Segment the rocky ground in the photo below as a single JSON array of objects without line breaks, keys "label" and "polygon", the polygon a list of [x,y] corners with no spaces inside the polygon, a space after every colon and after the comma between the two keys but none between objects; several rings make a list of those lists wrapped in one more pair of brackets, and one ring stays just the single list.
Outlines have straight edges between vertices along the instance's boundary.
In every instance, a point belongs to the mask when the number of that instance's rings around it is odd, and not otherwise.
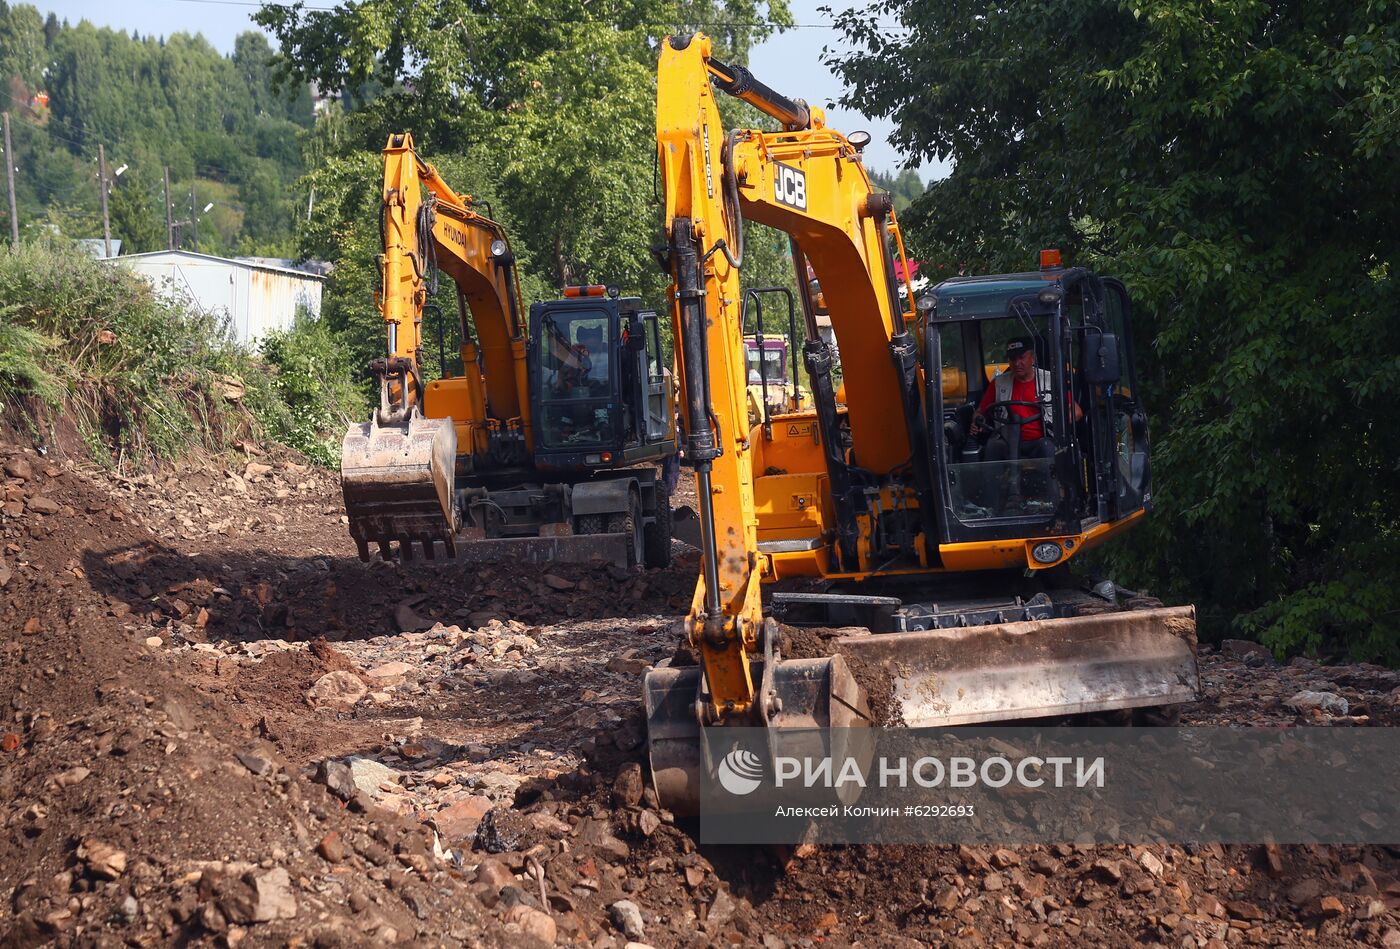
[{"label": "rocky ground", "polygon": [[[1400,949],[1400,847],[842,847],[797,856],[759,848],[697,846],[696,828],[662,810],[642,778],[641,674],[673,652],[698,565],[690,554],[662,572],[570,565],[552,567],[360,564],[344,528],[335,475],[251,446],[232,473],[213,465],[127,479],[11,438],[0,442],[0,698],[0,944],[361,944],[816,945],[1374,945]],[[1188,724],[1393,725],[1400,674],[1369,666],[1281,665],[1247,642],[1202,655],[1206,697],[1184,715]]]}]

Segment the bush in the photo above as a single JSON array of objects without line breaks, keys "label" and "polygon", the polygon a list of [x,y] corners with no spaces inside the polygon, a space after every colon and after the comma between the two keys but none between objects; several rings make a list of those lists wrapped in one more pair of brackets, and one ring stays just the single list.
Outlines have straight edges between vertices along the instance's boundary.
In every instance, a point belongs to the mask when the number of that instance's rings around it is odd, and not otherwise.
[{"label": "bush", "polygon": [[273,333],[263,340],[260,350],[264,359],[274,370],[273,385],[277,395],[276,406],[285,410],[266,414],[263,421],[271,436],[297,449],[319,463],[333,466],[339,463],[341,439],[348,423],[367,417],[367,406],[362,389],[354,384],[355,358],[350,348],[319,319],[303,312],[290,331]]},{"label": "bush", "polygon": [[344,360],[325,331],[306,319],[270,346],[272,368],[235,343],[220,320],[180,301],[157,295],[146,280],[121,268],[93,259],[74,246],[54,240],[0,249],[0,413],[21,412],[19,401],[29,397],[72,412],[80,434],[111,464],[140,466],[198,449],[221,452],[238,439],[264,434],[302,449],[323,464],[335,460],[325,449],[344,429],[342,414],[359,412]]},{"label": "bush", "polygon": [[246,370],[247,362],[213,319],[156,296],[146,281],[122,269],[96,261],[71,245],[45,241],[0,251],[0,306],[4,306],[13,340],[28,340],[6,350],[21,369],[6,374],[10,385],[52,401],[60,394],[76,414],[78,425],[90,442],[107,444],[117,459],[129,458],[139,464],[152,457],[172,457],[195,446],[222,447],[238,425],[223,397],[222,379]]},{"label": "bush", "polygon": [[4,412],[7,406],[25,396],[37,397],[51,407],[57,407],[61,399],[63,390],[61,382],[43,367],[47,353],[55,346],[55,341],[34,330],[13,322],[14,305],[0,310],[0,413]]}]

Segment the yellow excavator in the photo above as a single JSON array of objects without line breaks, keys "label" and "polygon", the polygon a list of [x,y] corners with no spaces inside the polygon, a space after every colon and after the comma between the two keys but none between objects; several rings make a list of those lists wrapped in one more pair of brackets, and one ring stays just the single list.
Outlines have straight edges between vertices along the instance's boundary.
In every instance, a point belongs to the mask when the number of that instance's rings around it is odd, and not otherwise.
[{"label": "yellow excavator", "polygon": [[[945,281],[920,299],[897,293],[895,274],[905,255],[889,195],[875,191],[860,156],[870,136],[827,129],[823,111],[780,95],[743,68],[716,60],[707,36],[669,37],[659,53],[657,137],[686,456],[695,470],[702,569],[684,630],[695,665],[662,665],[644,683],[651,773],[664,807],[693,814],[707,758],[706,730],[734,725],[766,727],[775,744],[784,730],[869,725],[871,705],[852,669],[883,669],[893,690],[890,719],[911,728],[1163,709],[1198,697],[1193,608],[1167,608],[1104,582],[1090,588],[1064,582],[1064,565],[1141,520],[1151,503],[1145,417],[1134,386],[1128,296],[1122,284],[1046,256],[1040,271]],[[803,313],[802,346],[811,402],[749,425],[744,341],[743,221],[770,226],[789,235]],[[789,625],[847,627],[824,655],[787,658],[777,619]],[[721,91],[749,103],[781,124],[780,130],[726,129],[715,99]],[[806,264],[819,280],[839,351],[842,386],[834,385],[834,352],[819,334]]]},{"label": "yellow excavator", "polygon": [[[381,290],[377,302],[387,328],[387,355],[369,366],[379,382],[380,405],[368,422],[349,425],[342,447],[342,485],[351,534],[364,560],[375,543],[382,557],[445,554],[475,560],[547,562],[605,559],[623,565],[666,566],[671,554],[670,492],[656,465],[676,455],[672,381],[662,353],[657,314],[608,286],[567,287],[561,299],[532,304],[526,323],[513,253],[506,232],[468,196],[458,195],[416,151],[409,133],[392,135],[383,153]],[[446,274],[455,289],[462,372],[426,381],[421,360],[424,315],[436,312],[442,334],[438,273]]]}]

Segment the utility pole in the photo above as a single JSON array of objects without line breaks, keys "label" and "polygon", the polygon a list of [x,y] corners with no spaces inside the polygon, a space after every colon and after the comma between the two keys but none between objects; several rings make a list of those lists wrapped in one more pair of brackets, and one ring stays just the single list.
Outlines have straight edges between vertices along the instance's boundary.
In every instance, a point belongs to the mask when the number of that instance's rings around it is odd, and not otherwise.
[{"label": "utility pole", "polygon": [[4,139],[4,155],[7,173],[9,210],[11,230],[12,246],[17,246],[19,241],[19,235],[15,189],[15,162],[11,143],[10,116],[7,110],[3,115]]},{"label": "utility pole", "polygon": [[164,190],[165,218],[167,230],[167,238],[168,248],[173,250],[175,246],[174,239],[174,228],[172,218],[172,208],[170,192],[169,173],[168,166],[164,166]]},{"label": "utility pole", "polygon": [[105,257],[112,258],[111,236],[110,223],[108,209],[108,188],[105,157],[105,147],[99,143],[99,181],[100,203],[103,222],[103,230]]},{"label": "utility pole", "polygon": [[193,245],[192,250],[198,253],[198,208],[196,196],[196,186],[193,180],[191,184],[190,201],[190,210],[193,240]]}]

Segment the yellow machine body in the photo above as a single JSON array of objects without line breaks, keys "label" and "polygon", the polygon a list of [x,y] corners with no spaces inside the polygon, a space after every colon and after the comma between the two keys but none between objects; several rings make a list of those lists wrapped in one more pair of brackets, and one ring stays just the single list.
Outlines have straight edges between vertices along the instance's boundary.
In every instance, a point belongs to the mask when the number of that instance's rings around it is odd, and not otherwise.
[{"label": "yellow machine body", "polygon": [[[745,70],[715,60],[707,36],[668,38],[660,50],[657,93],[657,149],[672,276],[673,322],[690,461],[696,469],[702,568],[685,629],[699,668],[654,670],[644,684],[653,777],[667,806],[684,811],[696,807],[703,729],[731,723],[777,727],[848,726],[869,721],[868,707],[843,658],[886,666],[908,725],[949,724],[1162,705],[1195,697],[1194,615],[1189,608],[1117,614],[1093,622],[1072,618],[845,638],[831,659],[794,662],[777,655],[760,585],[792,576],[844,581],[1044,569],[1030,552],[1046,539],[1060,541],[1068,559],[1131,526],[1142,512],[1087,527],[1081,534],[942,544],[922,531],[892,557],[872,545],[880,511],[918,511],[919,494],[897,475],[923,446],[912,423],[928,366],[912,364],[921,332],[912,293],[897,299],[890,274],[905,255],[889,199],[874,189],[853,140],[826,127],[823,113],[769,90]],[[850,442],[836,450],[880,485],[856,512],[854,537],[838,538],[838,492],[818,407],[769,415],[765,424],[752,424],[743,346],[742,219],[767,225],[788,235],[798,275],[809,263],[818,278],[839,350],[842,379],[834,421]],[[718,90],[746,100],[782,124],[781,131],[726,128],[715,100]],[[924,701],[943,669],[977,696],[940,693],[938,703]],[[967,398],[967,373],[956,370],[938,380],[947,398]],[[816,335],[812,300],[805,299],[809,345]],[[894,352],[911,353],[902,376]]]},{"label": "yellow machine body", "polygon": [[[352,535],[364,560],[374,542],[387,558],[393,544],[407,557],[417,543],[430,558],[439,542],[452,554],[458,523],[453,494],[457,467],[470,469],[503,444],[524,460],[531,452],[526,335],[513,260],[504,228],[475,209],[470,197],[457,194],[415,151],[410,133],[396,133],[383,150],[381,288],[376,301],[386,329],[386,356],[370,365],[380,379],[380,405],[369,422],[350,425],[342,444],[342,486]],[[426,382],[422,373],[423,320],[431,283],[439,269],[456,285],[463,375]]]}]

